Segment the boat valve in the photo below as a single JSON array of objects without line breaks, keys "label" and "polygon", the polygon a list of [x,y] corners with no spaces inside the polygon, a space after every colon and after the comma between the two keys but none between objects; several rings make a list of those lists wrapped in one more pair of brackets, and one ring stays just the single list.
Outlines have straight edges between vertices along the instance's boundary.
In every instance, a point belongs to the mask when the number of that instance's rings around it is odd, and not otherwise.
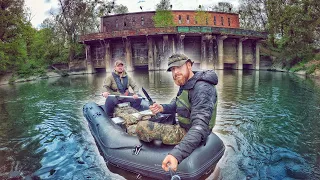
[{"label": "boat valve", "polygon": [[137,144],[133,150],[132,151],[133,156],[134,155],[138,155],[140,152],[142,148],[142,144],[138,145]]}]

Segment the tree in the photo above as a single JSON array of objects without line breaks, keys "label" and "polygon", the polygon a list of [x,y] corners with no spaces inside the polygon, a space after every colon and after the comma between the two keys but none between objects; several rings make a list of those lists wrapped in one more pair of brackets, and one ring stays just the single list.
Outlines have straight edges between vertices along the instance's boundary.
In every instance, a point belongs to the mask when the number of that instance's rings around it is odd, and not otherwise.
[{"label": "tree", "polygon": [[23,47],[25,44],[22,39],[20,35],[22,30],[23,22],[23,8],[24,0],[1,0],[0,3],[0,72],[5,71],[14,67],[17,63],[25,61],[26,57],[26,52]]},{"label": "tree", "polygon": [[263,31],[267,30],[268,17],[267,10],[267,0],[240,0],[240,8],[239,6],[240,19],[241,27],[245,29],[258,30]]},{"label": "tree", "polygon": [[159,0],[161,1],[157,4],[156,5],[156,10],[170,10],[172,6],[171,7],[171,3],[170,0]]},{"label": "tree", "polygon": [[236,10],[234,9],[232,4],[227,2],[218,2],[218,4],[213,6],[211,9],[214,11],[219,12],[226,12],[230,13],[232,12],[236,12]]},{"label": "tree", "polygon": [[114,11],[113,9],[114,14],[124,14],[129,12],[127,7],[121,4],[119,5],[115,5]]},{"label": "tree", "polygon": [[172,6],[170,4],[170,0],[161,0],[159,4],[156,5],[156,11],[155,15],[152,18],[154,22],[156,28],[157,27],[170,27],[175,26],[174,19],[172,12],[170,10]]}]

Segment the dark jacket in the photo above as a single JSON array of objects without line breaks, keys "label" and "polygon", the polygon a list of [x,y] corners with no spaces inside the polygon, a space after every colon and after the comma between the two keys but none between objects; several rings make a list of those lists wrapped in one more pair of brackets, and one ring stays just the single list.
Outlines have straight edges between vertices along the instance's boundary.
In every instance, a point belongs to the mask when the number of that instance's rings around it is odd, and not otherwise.
[{"label": "dark jacket", "polygon": [[[203,141],[209,136],[212,130],[209,127],[209,123],[214,110],[214,105],[217,100],[217,93],[215,88],[213,85],[218,85],[218,78],[215,72],[211,70],[194,73],[196,74],[186,82],[186,84],[180,87],[178,94],[183,90],[189,90],[189,100],[191,104],[191,114],[190,114],[192,125],[180,143],[173,148],[169,154],[173,155],[177,159],[179,163],[184,159],[190,155],[199,145]],[[173,99],[170,104],[162,104],[164,109],[164,113],[169,113],[167,114],[175,113],[176,107],[175,99]]]}]

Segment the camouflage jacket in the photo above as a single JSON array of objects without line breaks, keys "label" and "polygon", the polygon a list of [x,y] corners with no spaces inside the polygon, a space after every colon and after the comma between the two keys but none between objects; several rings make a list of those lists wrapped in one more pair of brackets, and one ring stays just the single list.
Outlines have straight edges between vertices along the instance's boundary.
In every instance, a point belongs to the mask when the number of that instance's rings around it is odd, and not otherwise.
[{"label": "camouflage jacket", "polygon": [[[214,110],[214,105],[217,100],[217,94],[216,90],[213,85],[218,85],[218,77],[214,71],[210,70],[210,71],[197,72],[194,76],[187,81],[186,84],[180,87],[178,94],[182,92],[182,90],[189,90],[189,101],[191,104],[191,109],[190,118],[192,125],[180,143],[173,148],[169,154],[173,155],[177,159],[179,163],[184,159],[190,155],[201,143],[203,141],[210,135],[211,131],[209,127],[209,123]],[[176,112],[176,103],[174,98],[170,104],[162,104],[165,113],[171,114]]]}]

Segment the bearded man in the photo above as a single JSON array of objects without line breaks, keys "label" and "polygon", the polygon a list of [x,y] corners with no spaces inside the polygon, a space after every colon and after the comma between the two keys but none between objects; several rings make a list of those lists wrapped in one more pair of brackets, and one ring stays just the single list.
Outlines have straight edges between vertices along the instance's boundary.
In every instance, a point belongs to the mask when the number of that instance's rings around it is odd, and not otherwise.
[{"label": "bearded man", "polygon": [[165,171],[169,171],[169,165],[172,170],[176,171],[179,163],[189,156],[201,143],[206,141],[207,138],[210,134],[215,123],[217,102],[217,93],[215,87],[218,82],[218,78],[215,72],[211,70],[206,71],[194,72],[192,70],[193,63],[185,54],[173,54],[168,61],[168,67],[167,71],[171,71],[173,79],[176,85],[180,86],[177,96],[172,100],[170,104],[159,104],[155,103],[149,107],[153,114],[161,113],[170,114],[176,114],[176,119],[178,120],[178,124],[173,125],[169,124],[165,124],[149,121],[139,121],[136,128],[136,133],[139,138],[144,141],[149,142],[153,140],[161,140],[163,144],[176,145],[165,158],[162,163],[162,167]]}]

